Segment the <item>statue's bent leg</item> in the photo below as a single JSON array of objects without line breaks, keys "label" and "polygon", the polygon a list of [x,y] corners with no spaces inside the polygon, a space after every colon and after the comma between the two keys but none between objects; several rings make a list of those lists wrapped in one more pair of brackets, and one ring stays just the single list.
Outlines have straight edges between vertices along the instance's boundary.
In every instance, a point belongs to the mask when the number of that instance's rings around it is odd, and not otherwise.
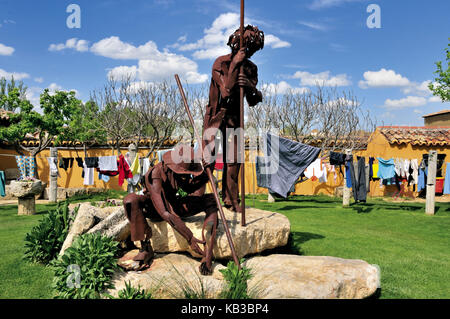
[{"label": "statue's bent leg", "polygon": [[123,201],[125,213],[130,223],[131,241],[140,241],[141,247],[138,255],[132,259],[139,262],[139,266],[136,270],[141,270],[149,267],[154,257],[154,253],[149,239],[152,237],[152,232],[145,218],[143,208],[148,198],[144,195],[128,194]]},{"label": "statue's bent leg", "polygon": [[[205,210],[206,214],[202,230],[202,235],[205,242],[205,256],[202,258],[200,267],[199,268],[201,275],[212,275],[212,264],[213,250],[215,242],[216,235],[218,223],[217,206],[213,194],[208,194],[204,196],[204,201],[206,205],[206,209]],[[207,227],[210,228],[210,236],[209,243],[205,237],[205,230]]]}]

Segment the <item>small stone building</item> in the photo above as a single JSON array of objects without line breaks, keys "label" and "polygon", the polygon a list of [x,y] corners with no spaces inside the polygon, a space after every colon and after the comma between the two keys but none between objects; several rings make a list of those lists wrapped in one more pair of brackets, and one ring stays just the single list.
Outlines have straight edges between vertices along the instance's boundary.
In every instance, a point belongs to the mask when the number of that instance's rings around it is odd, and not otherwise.
[{"label": "small stone building", "polygon": [[428,127],[449,126],[450,126],[450,110],[444,110],[439,112],[433,113],[423,116],[424,120],[424,125]]}]

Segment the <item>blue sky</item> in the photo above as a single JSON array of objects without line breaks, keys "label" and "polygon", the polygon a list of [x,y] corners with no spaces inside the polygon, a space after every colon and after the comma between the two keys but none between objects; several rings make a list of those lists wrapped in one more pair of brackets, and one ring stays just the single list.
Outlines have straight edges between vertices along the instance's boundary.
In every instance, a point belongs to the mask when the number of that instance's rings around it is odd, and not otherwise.
[{"label": "blue sky", "polygon": [[[132,73],[137,81],[150,82],[172,79],[175,72],[193,85],[209,82],[212,63],[217,56],[227,52],[226,41],[230,32],[239,26],[239,0],[138,0],[130,1],[120,0],[72,1],[52,0],[38,1],[0,0],[0,77],[13,74],[29,87],[28,98],[36,104],[43,88],[76,90],[79,98],[86,101],[92,90],[101,88],[109,74],[120,75]],[[425,1],[421,0],[328,0],[266,1],[246,0],[246,22],[259,26],[266,33],[266,46],[251,59],[259,66],[259,80],[281,91],[289,88],[300,91],[313,88],[316,81],[346,91],[351,90],[371,113],[386,124],[401,125],[423,125],[422,115],[450,108],[450,103],[442,103],[431,95],[425,86],[434,79],[435,62],[444,59],[450,33],[450,2],[446,0]],[[81,28],[68,28],[66,22],[69,15],[65,10],[71,3],[78,4],[81,10]],[[381,28],[368,28],[366,21],[371,14],[366,11],[370,3],[380,6]]]}]

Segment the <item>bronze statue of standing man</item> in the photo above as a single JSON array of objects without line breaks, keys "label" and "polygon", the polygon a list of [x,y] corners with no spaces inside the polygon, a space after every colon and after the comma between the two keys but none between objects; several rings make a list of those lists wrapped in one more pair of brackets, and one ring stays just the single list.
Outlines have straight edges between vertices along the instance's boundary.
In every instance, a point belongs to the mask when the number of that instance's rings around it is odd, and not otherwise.
[{"label": "bronze statue of standing man", "polygon": [[[228,129],[236,129],[240,127],[240,87],[244,87],[246,100],[251,107],[262,101],[262,93],[256,87],[258,80],[258,67],[248,59],[257,51],[264,47],[264,33],[254,26],[248,24],[244,29],[244,46],[240,48],[240,29],[236,30],[229,38],[228,45],[231,49],[231,53],[217,58],[212,67],[212,76],[209,95],[209,102],[206,108],[203,127],[204,131],[203,143],[213,150],[212,145],[218,130],[222,131],[223,142],[222,146],[224,163],[222,183],[222,195],[225,207],[237,212],[241,212],[239,197],[238,177],[241,164],[237,161],[237,136],[230,134],[234,133]],[[243,65],[243,75],[239,72]],[[233,136],[232,140],[228,142],[229,136]]]}]

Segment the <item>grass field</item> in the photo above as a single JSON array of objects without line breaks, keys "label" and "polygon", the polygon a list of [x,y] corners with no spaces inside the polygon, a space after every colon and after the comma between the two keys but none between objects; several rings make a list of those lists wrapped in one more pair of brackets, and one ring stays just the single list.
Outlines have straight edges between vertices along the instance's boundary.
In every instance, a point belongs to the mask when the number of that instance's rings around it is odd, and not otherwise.
[{"label": "grass field", "polygon": [[[257,208],[281,213],[287,216],[291,223],[290,253],[314,256],[332,256],[354,259],[362,259],[370,263],[379,265],[381,272],[381,282],[382,288],[380,298],[450,298],[450,203],[437,203],[436,216],[427,216],[424,212],[424,203],[392,203],[377,199],[371,200],[365,204],[355,204],[343,209],[340,199],[323,196],[296,196],[271,204],[264,200],[265,196],[259,196],[255,202]],[[25,234],[38,222],[45,212],[56,205],[37,205],[38,214],[33,216],[17,216],[17,205],[0,206],[0,271],[0,298],[52,298],[52,293],[50,287],[53,274],[51,270],[41,265],[31,264],[22,259]],[[70,202],[81,201],[93,201],[112,198],[111,194],[78,198],[72,198]],[[253,205],[253,197],[248,197],[247,204]]]},{"label": "grass field", "polygon": [[[424,203],[390,203],[377,198],[365,204],[354,204],[347,208],[343,208],[341,199],[318,196],[295,196],[269,205],[266,201],[256,201],[256,208],[282,213],[287,216],[291,223],[291,250],[303,255],[316,256],[332,256],[353,259],[362,259],[371,264],[378,264],[381,270],[381,298],[450,298],[450,203],[436,203],[436,216],[427,216],[424,212]],[[250,197],[247,204],[253,203]]]}]

